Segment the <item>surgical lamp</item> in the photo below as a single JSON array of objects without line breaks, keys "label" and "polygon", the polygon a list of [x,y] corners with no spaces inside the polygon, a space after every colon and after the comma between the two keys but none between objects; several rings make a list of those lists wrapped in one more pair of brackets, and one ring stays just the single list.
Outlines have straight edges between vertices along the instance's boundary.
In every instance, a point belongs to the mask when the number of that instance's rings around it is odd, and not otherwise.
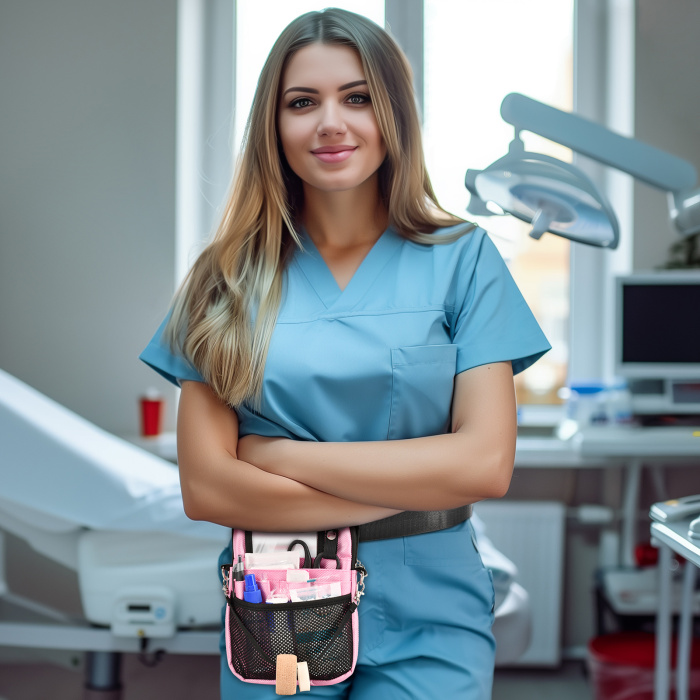
[{"label": "surgical lamp", "polygon": [[483,170],[468,169],[464,182],[471,195],[468,211],[475,215],[494,215],[493,206],[532,225],[530,236],[538,240],[547,231],[580,243],[611,249],[616,248],[619,240],[619,225],[611,205],[589,177],[576,166],[545,155],[526,151],[520,136],[522,130],[530,131],[597,161],[629,174],[645,183],[668,192],[670,215],[679,234],[687,236],[700,232],[700,189],[694,189],[697,179],[696,169],[691,163],[635,139],[622,136],[598,124],[571,113],[562,111],[517,93],[506,95],[501,105],[501,117],[515,128],[515,135],[510,144],[508,153]]}]

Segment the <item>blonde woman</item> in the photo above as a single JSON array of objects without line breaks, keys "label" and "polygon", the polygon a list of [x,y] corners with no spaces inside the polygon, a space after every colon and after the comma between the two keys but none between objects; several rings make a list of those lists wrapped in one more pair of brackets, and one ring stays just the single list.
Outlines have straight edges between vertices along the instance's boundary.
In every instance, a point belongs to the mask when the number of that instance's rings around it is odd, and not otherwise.
[{"label": "blonde woman", "polygon": [[[281,33],[262,70],[231,192],[218,230],[177,293],[171,312],[141,358],[182,389],[178,417],[178,454],[184,505],[189,517],[253,531],[304,533],[360,524],[359,558],[370,573],[360,609],[360,649],[354,676],[339,684],[311,688],[316,697],[490,699],[494,658],[492,582],[477,552],[470,522],[470,503],[506,494],[513,469],[516,429],[513,377],[550,348],[486,232],[443,211],[436,201],[425,169],[410,71],[405,57],[387,32],[363,17],[336,8],[300,16]],[[221,683],[223,699],[274,697],[274,687],[240,682],[229,670],[223,653]],[[454,139],[469,125],[469,114],[455,114]]]}]

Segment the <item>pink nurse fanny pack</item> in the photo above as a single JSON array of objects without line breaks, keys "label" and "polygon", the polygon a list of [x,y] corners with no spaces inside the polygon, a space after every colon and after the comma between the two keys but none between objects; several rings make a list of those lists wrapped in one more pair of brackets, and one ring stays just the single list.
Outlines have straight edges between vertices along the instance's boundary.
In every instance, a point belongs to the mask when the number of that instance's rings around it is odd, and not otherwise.
[{"label": "pink nurse fanny pack", "polygon": [[331,685],[347,679],[354,672],[358,650],[358,607],[364,588],[365,569],[357,559],[358,529],[346,527],[317,533],[317,555],[312,559],[308,543],[300,539],[290,540],[287,551],[256,554],[253,549],[253,532],[233,529],[233,563],[222,567],[226,600],[225,631],[228,664],[233,674],[244,682],[276,685],[278,695],[296,694],[296,689],[309,690],[311,685]]}]

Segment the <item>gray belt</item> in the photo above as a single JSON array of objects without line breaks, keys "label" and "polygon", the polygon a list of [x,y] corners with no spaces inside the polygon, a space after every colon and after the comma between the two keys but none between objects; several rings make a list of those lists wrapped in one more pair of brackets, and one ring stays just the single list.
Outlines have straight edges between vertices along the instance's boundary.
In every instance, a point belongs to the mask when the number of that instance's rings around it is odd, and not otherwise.
[{"label": "gray belt", "polygon": [[467,505],[455,509],[438,511],[406,511],[383,519],[360,525],[358,529],[359,541],[364,542],[422,534],[446,529],[459,524],[470,518],[472,513],[472,505]]}]

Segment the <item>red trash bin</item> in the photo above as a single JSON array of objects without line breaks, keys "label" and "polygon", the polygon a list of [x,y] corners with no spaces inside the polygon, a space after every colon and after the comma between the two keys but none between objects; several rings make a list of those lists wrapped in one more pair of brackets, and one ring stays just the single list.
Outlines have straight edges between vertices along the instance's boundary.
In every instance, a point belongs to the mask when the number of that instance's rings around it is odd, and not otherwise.
[{"label": "red trash bin", "polygon": [[[595,700],[654,700],[655,634],[641,632],[621,632],[596,637],[588,643],[588,664]],[[689,676],[689,692],[690,700],[700,700],[700,640],[694,639],[691,653],[691,670]],[[672,669],[675,670],[676,654],[676,640],[672,639]],[[675,672],[671,677],[671,688],[675,688]],[[673,689],[670,694],[671,699],[676,698]]]}]

